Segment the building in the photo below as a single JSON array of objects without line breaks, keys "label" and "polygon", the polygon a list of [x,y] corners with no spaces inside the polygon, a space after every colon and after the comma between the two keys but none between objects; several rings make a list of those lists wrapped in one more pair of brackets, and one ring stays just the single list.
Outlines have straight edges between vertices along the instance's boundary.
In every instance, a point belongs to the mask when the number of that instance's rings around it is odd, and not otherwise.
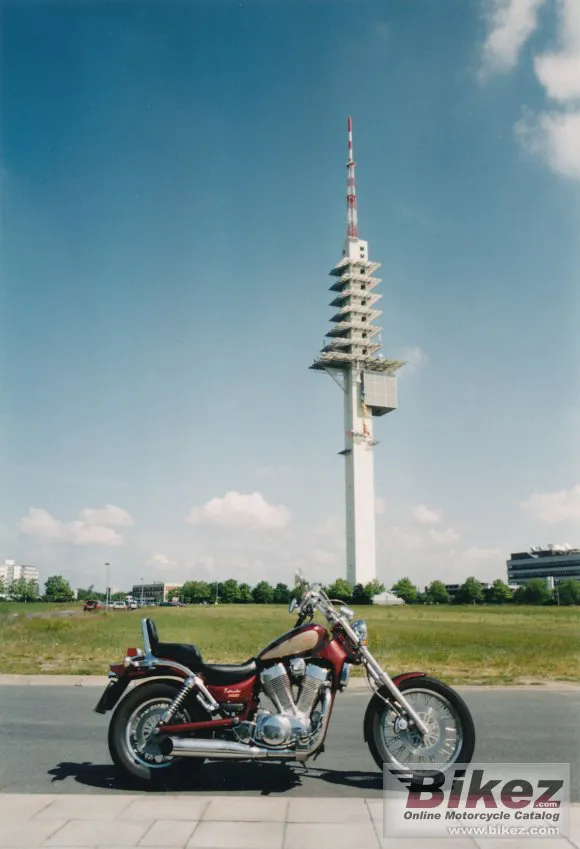
[{"label": "building", "polygon": [[4,564],[0,564],[0,579],[3,580],[6,591],[13,582],[23,579],[27,581],[33,581],[39,586],[39,574],[36,567],[25,565],[15,565],[15,560],[4,560]]},{"label": "building", "polygon": [[375,290],[381,279],[372,275],[381,265],[368,259],[368,243],[359,238],[352,139],[352,119],[348,118],[347,205],[347,232],[340,261],[330,272],[336,281],[329,287],[334,296],[331,305],[337,310],[331,319],[332,324],[319,355],[310,368],[327,372],[343,390],[345,447],[339,452],[345,459],[347,581],[353,586],[359,583],[365,584],[376,578],[374,471],[374,448],[378,443],[373,437],[373,419],[397,408],[397,390],[395,372],[405,363],[395,360],[385,360],[379,352],[381,348],[380,327],[373,322],[382,312],[374,307],[381,296]]},{"label": "building", "polygon": [[133,586],[131,593],[131,597],[137,602],[153,602],[157,604],[171,600],[178,592],[182,585],[173,583],[154,582],[147,584],[138,584]]},{"label": "building", "polygon": [[565,545],[559,545],[549,544],[544,547],[534,546],[526,552],[511,553],[511,558],[507,560],[507,569],[508,583],[520,586],[532,578],[554,579],[548,583],[554,585],[563,580],[570,579],[580,580],[580,549]]}]

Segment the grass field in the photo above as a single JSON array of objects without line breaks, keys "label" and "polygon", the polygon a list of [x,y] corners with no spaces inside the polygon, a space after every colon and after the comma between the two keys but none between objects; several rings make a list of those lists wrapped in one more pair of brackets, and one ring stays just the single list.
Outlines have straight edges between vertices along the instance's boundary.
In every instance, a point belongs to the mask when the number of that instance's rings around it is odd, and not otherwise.
[{"label": "grass field", "polygon": [[[368,621],[370,648],[390,673],[413,669],[425,670],[451,683],[522,683],[530,681],[580,681],[580,608],[404,606],[394,607],[361,608],[356,612]],[[46,612],[49,605],[0,605],[0,673],[47,674],[106,674],[109,664],[123,658],[127,646],[141,646],[140,611],[90,612],[64,618],[6,618],[6,612]],[[243,661],[255,654],[272,639],[292,626],[294,620],[283,606],[236,605],[232,606],[152,609],[148,615],[155,620],[163,641],[190,642],[197,644],[207,662]],[[70,610],[76,606],[70,604],[52,606]]]}]

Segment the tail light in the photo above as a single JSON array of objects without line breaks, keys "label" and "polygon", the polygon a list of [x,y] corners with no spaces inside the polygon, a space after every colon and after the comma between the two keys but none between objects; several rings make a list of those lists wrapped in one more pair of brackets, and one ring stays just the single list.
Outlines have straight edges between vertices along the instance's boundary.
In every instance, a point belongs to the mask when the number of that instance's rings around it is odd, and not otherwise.
[{"label": "tail light", "polygon": [[140,656],[141,652],[140,649],[131,647],[127,649],[126,654],[127,657],[131,657],[132,658]]}]

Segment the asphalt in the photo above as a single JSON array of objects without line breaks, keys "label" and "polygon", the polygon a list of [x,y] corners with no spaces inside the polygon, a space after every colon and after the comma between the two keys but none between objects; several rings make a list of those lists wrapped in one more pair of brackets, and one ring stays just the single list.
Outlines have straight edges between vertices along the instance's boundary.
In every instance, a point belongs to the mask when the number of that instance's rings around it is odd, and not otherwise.
[{"label": "asphalt", "polygon": [[[94,714],[93,709],[100,694],[99,687],[24,685],[14,684],[0,687],[0,793],[94,794],[99,793],[136,793],[136,787],[120,783],[109,757],[106,739],[109,716]],[[290,797],[345,797],[380,798],[382,794],[382,775],[377,770],[362,737],[362,720],[369,695],[359,688],[339,696],[332,719],[325,752],[305,770],[302,766],[252,763],[207,763],[196,781],[168,790],[189,794],[240,794],[248,796],[286,795]],[[580,714],[580,691],[576,689],[492,689],[458,688],[472,710],[477,732],[476,760],[481,763],[570,763],[572,772],[572,801],[580,802],[580,736],[577,731]]]}]

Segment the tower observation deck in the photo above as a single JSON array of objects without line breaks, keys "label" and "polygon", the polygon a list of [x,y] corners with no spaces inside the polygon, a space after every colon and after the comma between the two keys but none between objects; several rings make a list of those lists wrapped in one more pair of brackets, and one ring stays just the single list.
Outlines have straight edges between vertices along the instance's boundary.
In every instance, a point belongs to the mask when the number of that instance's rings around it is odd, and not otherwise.
[{"label": "tower observation deck", "polygon": [[373,275],[381,265],[368,259],[368,242],[359,239],[352,139],[352,119],[348,118],[347,198],[347,233],[340,260],[329,273],[334,279],[330,289],[334,296],[330,304],[335,310],[320,353],[309,368],[329,373],[342,389],[344,396],[345,447],[339,453],[345,457],[347,562],[347,579],[351,585],[368,583],[376,577],[376,559],[374,489],[374,448],[377,442],[373,437],[373,419],[397,409],[397,371],[405,362],[381,356],[380,327],[374,322],[383,313],[375,307],[382,296],[375,291],[381,279]]}]

